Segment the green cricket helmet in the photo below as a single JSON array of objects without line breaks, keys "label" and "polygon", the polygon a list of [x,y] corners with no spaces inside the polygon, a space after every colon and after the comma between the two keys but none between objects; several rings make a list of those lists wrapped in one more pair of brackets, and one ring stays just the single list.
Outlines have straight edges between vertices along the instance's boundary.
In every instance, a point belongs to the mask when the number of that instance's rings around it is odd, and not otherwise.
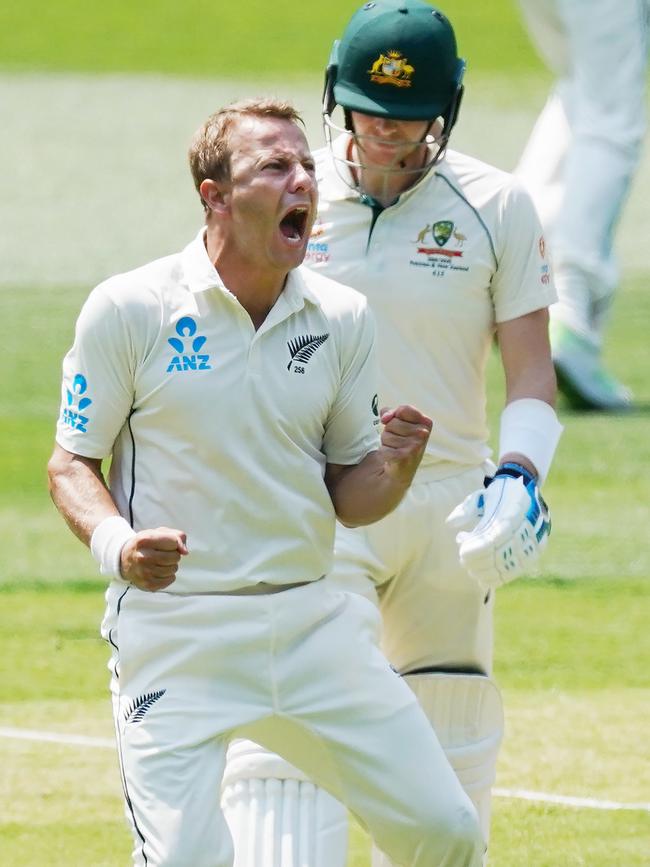
[{"label": "green cricket helmet", "polygon": [[456,120],[462,95],[465,61],[458,57],[454,31],[446,16],[423,0],[377,0],[364,4],[352,17],[341,39],[334,43],[326,74],[323,113],[327,124],[336,104],[344,109],[348,129],[350,111],[400,120],[433,120],[440,117],[444,120],[445,143]]}]

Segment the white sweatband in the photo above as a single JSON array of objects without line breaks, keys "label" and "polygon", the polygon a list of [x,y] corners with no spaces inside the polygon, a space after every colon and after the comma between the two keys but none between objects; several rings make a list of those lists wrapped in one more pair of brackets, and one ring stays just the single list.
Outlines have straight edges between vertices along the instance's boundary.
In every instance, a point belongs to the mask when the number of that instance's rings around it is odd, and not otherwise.
[{"label": "white sweatband", "polygon": [[99,565],[101,574],[114,578],[121,579],[121,551],[127,541],[137,534],[123,516],[113,515],[101,521],[96,527],[92,534],[90,542],[91,553]]},{"label": "white sweatband", "polygon": [[536,468],[540,486],[547,477],[554,454],[563,429],[553,408],[542,400],[531,398],[522,398],[509,403],[502,412],[500,422],[499,457],[512,453],[518,453],[526,457]]}]

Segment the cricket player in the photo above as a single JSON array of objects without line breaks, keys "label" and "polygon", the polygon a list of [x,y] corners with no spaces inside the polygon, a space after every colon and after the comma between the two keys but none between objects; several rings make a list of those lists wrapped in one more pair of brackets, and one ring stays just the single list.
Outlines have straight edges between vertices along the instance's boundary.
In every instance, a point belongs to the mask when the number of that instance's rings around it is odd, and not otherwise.
[{"label": "cricket player", "polygon": [[620,273],[613,249],[614,234],[639,160],[646,125],[645,92],[648,46],[649,0],[520,0],[525,22],[542,58],[556,77],[556,83],[536,123],[516,171],[533,196],[550,243],[559,301],[551,309],[551,337],[552,353],[560,387],[574,408],[608,412],[626,410],[632,406],[632,394],[603,366],[603,343]]},{"label": "cricket player", "polygon": [[[337,527],[334,577],[379,604],[383,621],[383,647],[392,665],[415,692],[460,780],[479,811],[485,841],[489,834],[490,794],[503,727],[502,701],[492,675],[493,613],[497,588],[534,568],[550,531],[550,516],[541,494],[562,429],[554,410],[556,387],[548,340],[548,305],[556,300],[543,234],[530,196],[512,176],[447,147],[461,103],[465,63],[458,55],[453,29],[446,17],[423,0],[377,0],[358,9],[333,49],[326,77],[324,113],[329,146],[316,155],[320,205],[305,261],[316,272],[350,283],[367,297],[377,321],[381,405],[391,405],[400,394],[435,417],[435,424],[413,484],[395,512],[369,527]],[[344,867],[347,817],[343,808],[301,779],[300,774],[248,742],[233,745],[225,779],[224,804],[235,841],[237,867]],[[492,463],[486,420],[485,367],[495,336],[505,373],[506,401],[500,421],[497,467]],[[267,834],[265,849],[248,858],[244,840],[262,839],[277,815],[285,815],[282,855]],[[375,852],[374,865],[396,863]]]},{"label": "cricket player", "polygon": [[[190,167],[206,213],[205,228],[183,251],[105,281],[91,293],[78,319],[74,345],[64,360],[62,409],[49,470],[52,497],[72,530],[87,544],[110,583],[102,632],[112,649],[112,694],[125,800],[134,838],[133,864],[150,867],[231,867],[232,841],[218,805],[228,741],[239,732],[280,753],[353,809],[385,852],[405,867],[476,867],[484,849],[474,808],[460,786],[416,700],[377,648],[378,613],[366,600],[329,584],[336,517],[350,527],[380,519],[403,498],[426,446],[432,420],[407,404],[379,413],[376,392],[372,320],[363,295],[300,267],[318,207],[315,167],[295,109],[283,102],[253,99],[214,113],[197,133],[190,148]],[[100,462],[112,455],[108,487]]]}]

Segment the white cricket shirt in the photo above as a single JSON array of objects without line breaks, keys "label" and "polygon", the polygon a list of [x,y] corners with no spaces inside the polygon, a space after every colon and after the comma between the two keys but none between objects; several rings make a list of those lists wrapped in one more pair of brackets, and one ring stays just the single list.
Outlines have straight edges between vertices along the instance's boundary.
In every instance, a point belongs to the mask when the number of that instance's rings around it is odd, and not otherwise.
[{"label": "white cricket shirt", "polygon": [[[432,418],[434,425],[422,466],[436,466],[441,478],[459,471],[458,465],[478,465],[490,456],[485,403],[485,368],[496,323],[509,320],[549,305],[556,300],[541,227],[529,196],[512,176],[473,158],[451,151],[392,206],[374,211],[338,175],[349,176],[349,169],[339,162],[338,172],[328,148],[316,152],[320,199],[319,212],[304,264],[366,294],[375,316],[380,373],[380,404],[412,403]],[[347,135],[334,141],[334,153],[344,157]]]},{"label": "white cricket shirt", "polygon": [[228,591],[259,582],[288,583],[317,579],[330,569],[335,521],[333,507],[322,477],[326,463],[355,464],[379,445],[376,406],[376,367],[373,348],[374,324],[363,295],[301,267],[291,272],[278,300],[257,333],[247,312],[224,286],[205,249],[202,233],[181,252],[105,281],[91,293],[79,316],[74,344],[63,363],[62,409],[57,428],[57,442],[66,450],[89,458],[112,456],[110,490],[120,512],[136,530],[166,526],[187,532],[189,552],[183,559],[170,593]]}]

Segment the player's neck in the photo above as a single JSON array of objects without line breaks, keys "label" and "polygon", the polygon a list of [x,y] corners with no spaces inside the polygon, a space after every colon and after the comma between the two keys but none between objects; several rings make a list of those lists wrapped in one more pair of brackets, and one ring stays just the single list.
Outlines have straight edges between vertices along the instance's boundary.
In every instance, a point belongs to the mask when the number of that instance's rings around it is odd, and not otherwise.
[{"label": "player's neck", "polygon": [[206,240],[206,250],[224,285],[248,313],[256,330],[261,326],[283,290],[287,276],[287,270],[270,267],[268,263],[260,263],[253,257],[248,257],[238,248],[221,240],[218,236],[208,233]]}]

